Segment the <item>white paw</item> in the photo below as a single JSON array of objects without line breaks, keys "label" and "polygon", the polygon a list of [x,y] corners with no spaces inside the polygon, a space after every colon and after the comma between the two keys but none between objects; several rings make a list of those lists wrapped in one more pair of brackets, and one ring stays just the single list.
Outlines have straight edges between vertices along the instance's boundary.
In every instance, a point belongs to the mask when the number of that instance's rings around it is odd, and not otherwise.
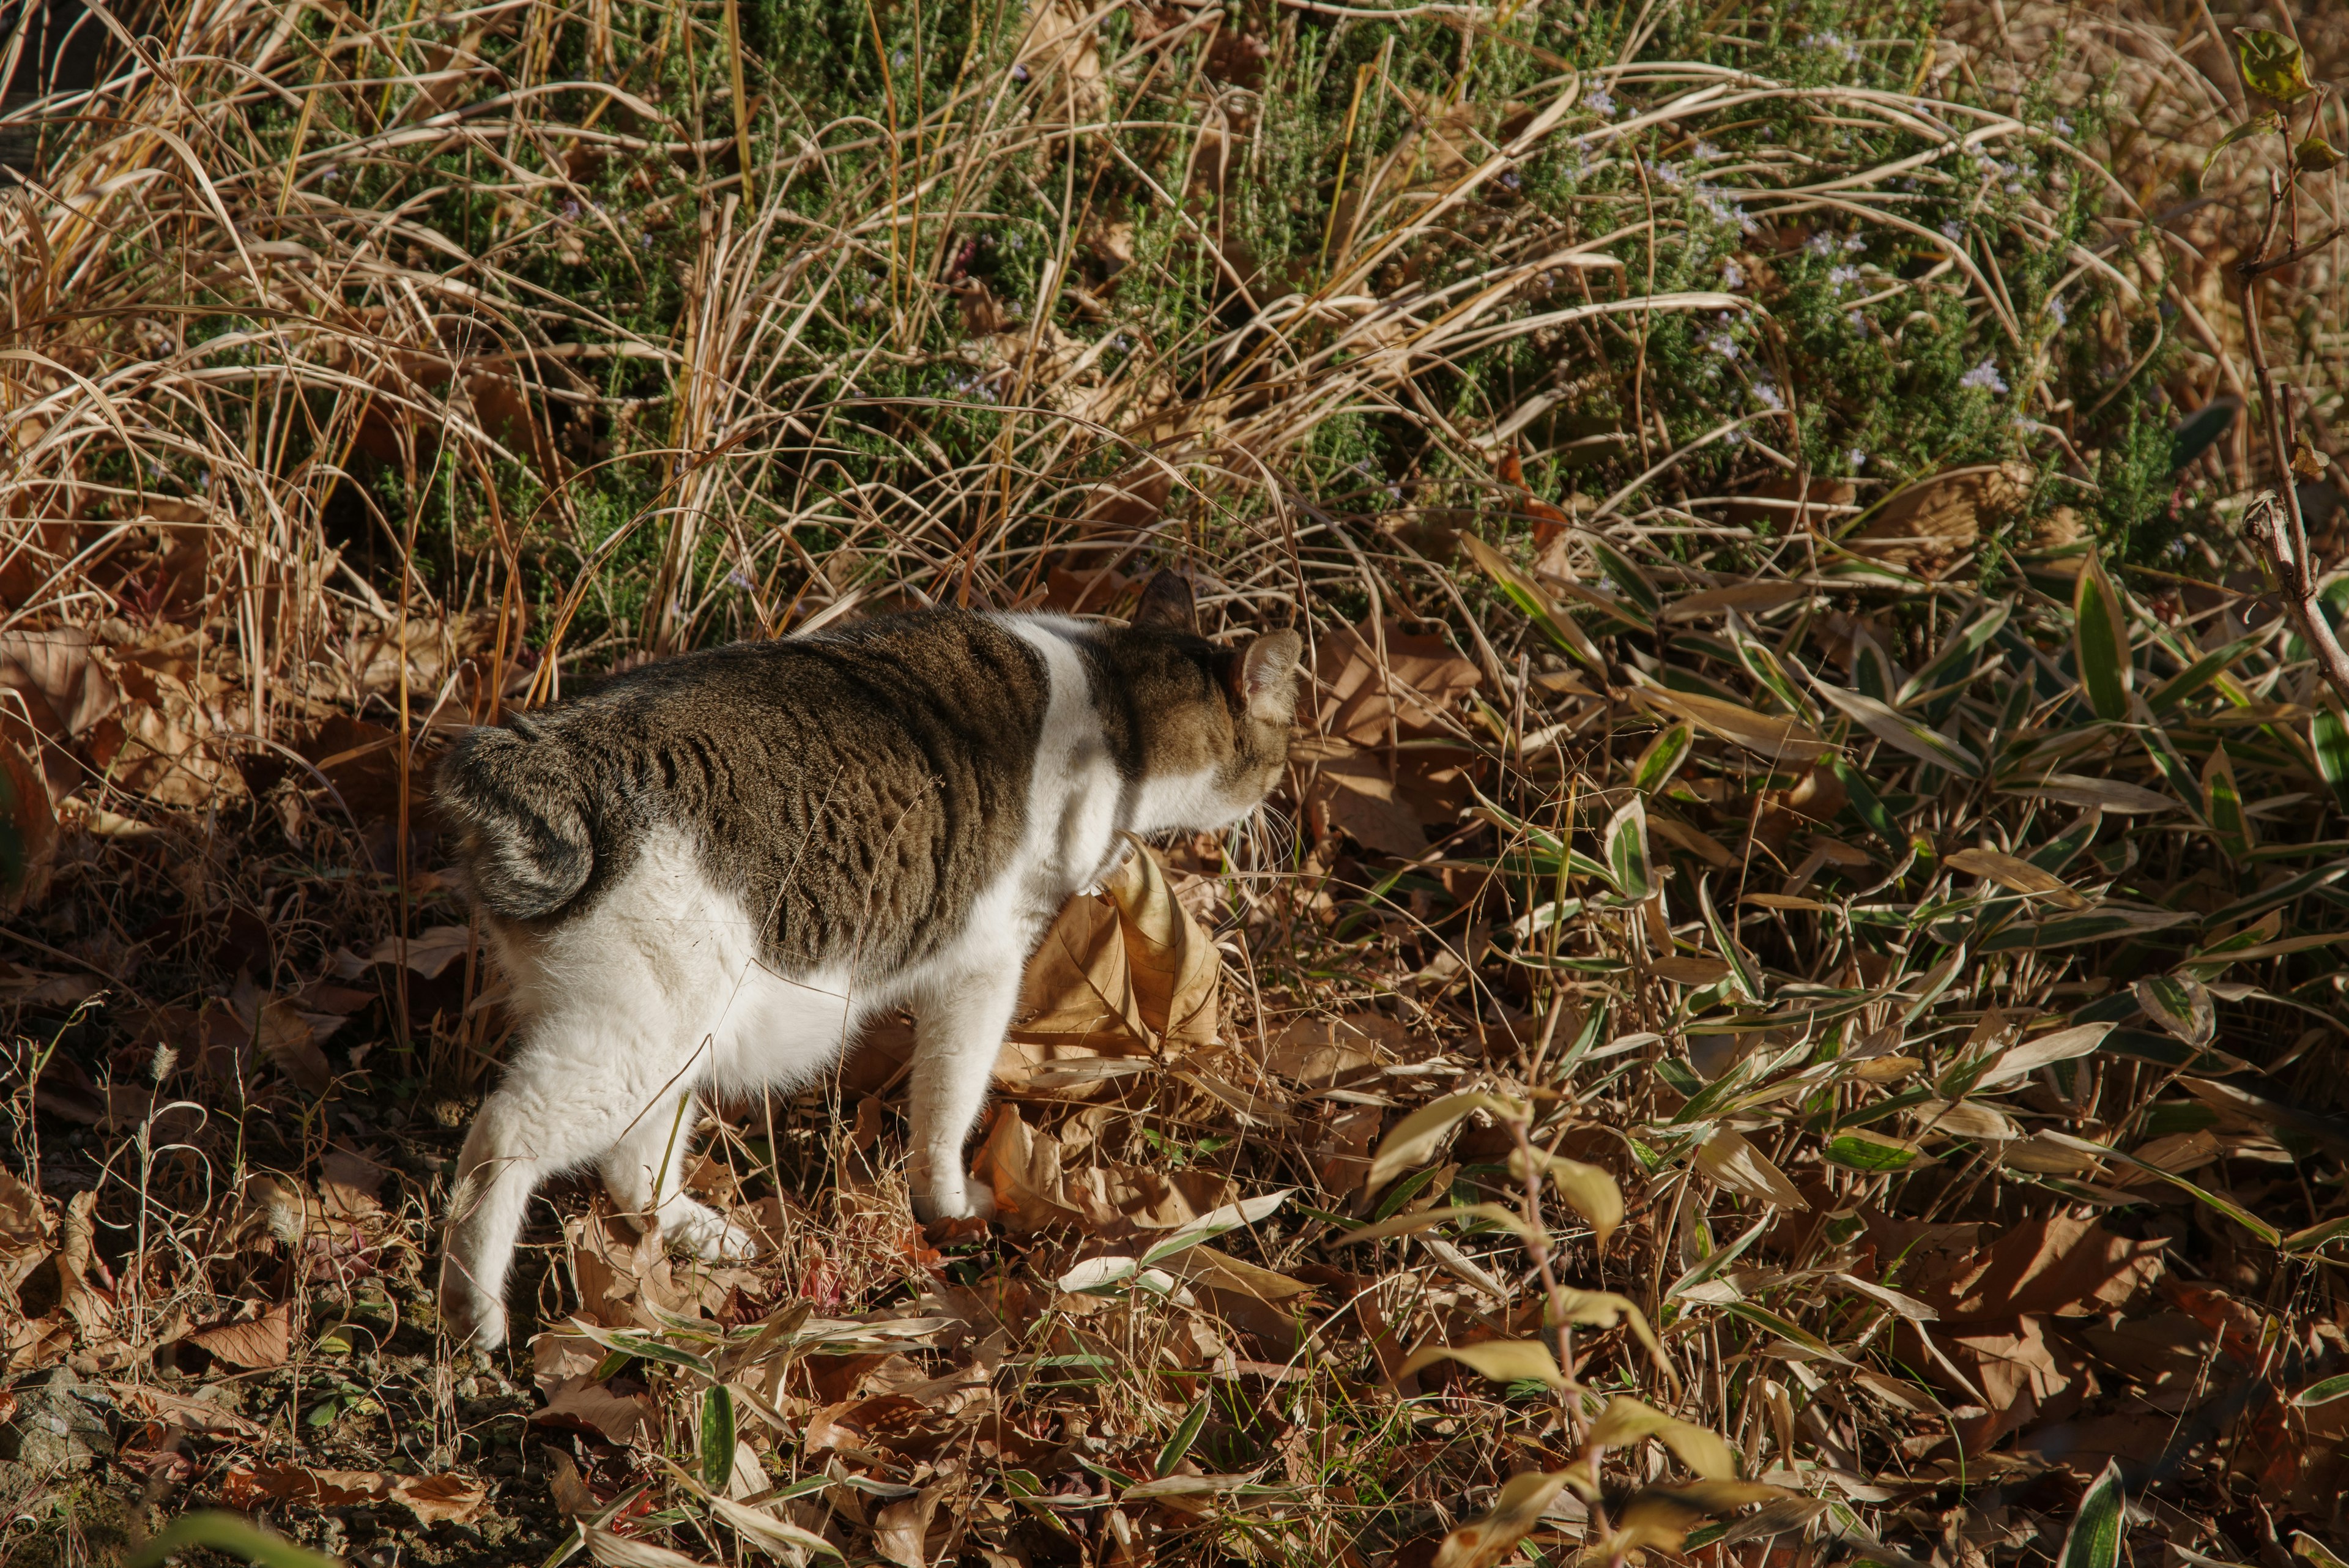
[{"label": "white paw", "polygon": [[440,1292],[439,1305],[442,1327],[452,1344],[485,1353],[502,1347],[508,1336],[507,1314],[502,1303],[473,1286],[470,1282],[444,1274]]},{"label": "white paw", "polygon": [[998,1206],[990,1189],[983,1186],[968,1186],[951,1192],[910,1194],[910,1201],[916,1221],[926,1224],[943,1219],[978,1219],[990,1221],[998,1214]]},{"label": "white paw", "polygon": [[755,1256],[759,1247],[750,1232],[702,1204],[682,1201],[664,1206],[663,1228],[672,1243],[707,1262],[740,1262]]}]

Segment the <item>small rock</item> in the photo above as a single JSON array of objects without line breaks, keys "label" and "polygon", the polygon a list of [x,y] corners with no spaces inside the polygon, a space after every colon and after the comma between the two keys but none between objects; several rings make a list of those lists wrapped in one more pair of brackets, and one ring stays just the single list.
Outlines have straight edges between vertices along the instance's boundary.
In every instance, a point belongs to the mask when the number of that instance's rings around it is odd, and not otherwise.
[{"label": "small rock", "polygon": [[115,1452],[110,1418],[112,1401],[101,1388],[84,1386],[69,1369],[59,1366],[42,1381],[19,1385],[13,1390],[17,1403],[15,1414],[0,1429],[0,1459],[13,1460],[43,1474],[83,1468]]}]

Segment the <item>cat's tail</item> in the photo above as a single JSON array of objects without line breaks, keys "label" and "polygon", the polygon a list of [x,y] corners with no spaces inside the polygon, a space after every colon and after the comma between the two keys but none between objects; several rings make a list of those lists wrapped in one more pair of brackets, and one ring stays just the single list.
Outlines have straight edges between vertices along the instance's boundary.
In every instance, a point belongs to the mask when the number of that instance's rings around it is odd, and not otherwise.
[{"label": "cat's tail", "polygon": [[507,726],[473,728],[456,742],[437,771],[435,803],[443,819],[457,831],[460,857],[470,874],[475,902],[495,915],[519,921],[556,912],[585,886],[595,862],[589,794],[563,743],[528,719],[515,718]]}]

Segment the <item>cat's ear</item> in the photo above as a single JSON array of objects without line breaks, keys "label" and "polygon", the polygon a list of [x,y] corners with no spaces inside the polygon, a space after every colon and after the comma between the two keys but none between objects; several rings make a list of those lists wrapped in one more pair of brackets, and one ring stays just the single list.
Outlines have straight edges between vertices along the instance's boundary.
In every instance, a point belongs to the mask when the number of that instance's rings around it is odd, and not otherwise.
[{"label": "cat's ear", "polygon": [[1144,587],[1130,624],[1134,627],[1157,627],[1196,635],[1198,628],[1193,588],[1188,578],[1173,570],[1162,570],[1154,574]]},{"label": "cat's ear", "polygon": [[1255,638],[1230,666],[1229,680],[1235,695],[1244,703],[1250,716],[1261,722],[1286,725],[1295,722],[1295,682],[1303,643],[1295,630],[1281,630]]}]

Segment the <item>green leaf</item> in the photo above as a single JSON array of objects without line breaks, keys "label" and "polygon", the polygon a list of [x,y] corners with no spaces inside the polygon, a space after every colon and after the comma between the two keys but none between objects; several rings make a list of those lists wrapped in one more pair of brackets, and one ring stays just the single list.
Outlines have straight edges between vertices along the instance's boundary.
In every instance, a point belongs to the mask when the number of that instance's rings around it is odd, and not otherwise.
[{"label": "green leaf", "polygon": [[1683,721],[1661,732],[1642,753],[1633,768],[1632,786],[1645,794],[1652,794],[1662,788],[1677,772],[1692,749],[1694,734],[1693,726]]},{"label": "green leaf", "polygon": [[2349,1215],[2318,1223],[2285,1236],[2280,1243],[2280,1249],[2289,1254],[2315,1250],[2349,1235]]},{"label": "green leaf", "polygon": [[1975,946],[1980,955],[2029,949],[2043,950],[2159,929],[2197,919],[2191,912],[2106,908],[2057,917],[2039,923],[2012,925],[1983,938]]},{"label": "green leaf", "polygon": [[1763,984],[1758,963],[1735,940],[1733,930],[1725,924],[1716,911],[1706,881],[1700,879],[1698,887],[1700,908],[1709,931],[1722,957],[1730,966],[1740,991],[1746,1001],[1758,1002],[1764,1000]]},{"label": "green leaf", "polygon": [[2292,1403],[2295,1407],[2309,1408],[2333,1402],[2349,1396],[2349,1373],[2326,1378],[2304,1389],[2293,1397]]},{"label": "green leaf", "polygon": [[2143,976],[2134,984],[2135,996],[2142,1010],[2157,1025],[2189,1045],[2199,1048],[2209,1044],[2215,1033],[2215,1009],[2206,988],[2198,981],[2171,973]]},{"label": "green leaf", "polygon": [[2319,173],[2328,171],[2339,164],[2342,156],[2321,135],[2312,134],[2305,138],[2294,148],[2293,160],[2295,167],[2302,171]]},{"label": "green leaf", "polygon": [[1203,1396],[1186,1415],[1169,1441],[1160,1451],[1154,1463],[1154,1475],[1163,1478],[1170,1474],[1187,1454],[1202,1430],[1211,1408],[1211,1398]]},{"label": "green leaf", "polygon": [[2090,555],[2077,577],[2075,595],[2075,654],[2081,682],[2090,708],[2100,720],[2119,721],[2128,717],[2128,695],[2132,672],[2126,607],[2098,556]]},{"label": "green leaf", "polygon": [[2013,610],[2013,600],[1996,600],[1946,641],[1940,651],[1921,670],[1903,682],[1897,694],[1897,701],[1904,704],[1931,689],[1944,678],[1961,675],[1981,649],[1994,639],[2006,623]]},{"label": "green leaf", "polygon": [[1637,901],[1650,897],[1654,890],[1647,821],[1641,798],[1635,794],[1609,821],[1602,839],[1603,856],[1616,890],[1626,898]]},{"label": "green leaf", "polygon": [[2186,467],[2220,439],[2232,426],[2241,408],[2240,400],[2230,397],[2216,398],[2181,422],[2172,431],[2169,472],[2174,474]]},{"label": "green leaf", "polygon": [[1587,539],[1602,572],[1652,623],[1662,612],[1662,597],[1656,585],[1641,569],[1610,542],[1592,534]]},{"label": "green leaf", "polygon": [[1908,842],[1898,823],[1857,769],[1840,754],[1830,753],[1824,758],[1824,764],[1846,791],[1850,809],[1863,825],[1896,854],[1905,849]]},{"label": "green leaf", "polygon": [[2233,29],[2237,59],[2246,87],[2263,97],[2284,104],[2296,103],[2315,89],[2306,75],[2304,52],[2299,44],[2284,35],[2265,29],[2240,27]]},{"label": "green leaf", "polygon": [[2311,718],[2311,747],[2318,771],[2332,792],[2337,805],[2349,812],[2349,718],[2345,718],[2339,701],[2329,697]]},{"label": "green leaf", "polygon": [[1745,630],[1739,618],[1732,611],[1724,631],[1740,661],[1750,676],[1781,702],[1789,712],[1807,722],[1815,722],[1816,716],[1814,707],[1804,700],[1793,678],[1775,651]]},{"label": "green leaf", "polygon": [[2214,1210],[2237,1223],[2271,1246],[2282,1247],[2284,1238],[2274,1228],[2227,1199],[2216,1195],[2177,1174],[2127,1153],[2044,1127],[2036,1136],[2061,1147],[2125,1164],[2173,1185]]},{"label": "green leaf", "polygon": [[2195,659],[2188,668],[2155,690],[2147,698],[2148,705],[2157,715],[2164,714],[2193,695],[2268,639],[2265,633],[2255,633],[2233,640]]},{"label": "green leaf", "polygon": [[2059,1568],[2116,1568],[2125,1530],[2125,1503],[2118,1460],[2114,1459],[2086,1490],[2057,1560]]},{"label": "green leaf", "polygon": [[1838,1134],[1827,1142],[1823,1152],[1828,1162],[1868,1174],[1903,1169],[1918,1158],[1920,1152],[1912,1144],[1855,1128]]},{"label": "green leaf", "polygon": [[1492,578],[1504,596],[1565,652],[1594,672],[1605,675],[1605,659],[1586,632],[1568,616],[1559,614],[1541,587],[1493,547],[1471,534],[1462,533],[1461,542],[1480,567]]},{"label": "green leaf", "polygon": [[265,1568],[337,1568],[336,1560],[301,1548],[235,1514],[209,1511],[187,1515],[174,1521],[127,1561],[126,1568],[160,1568],[174,1552],[199,1547],[226,1552]]},{"label": "green leaf", "polygon": [[736,1440],[736,1416],[731,1390],[723,1383],[712,1384],[704,1397],[699,1432],[699,1459],[702,1483],[713,1492],[724,1492],[732,1472]]},{"label": "green leaf", "polygon": [[2225,745],[2215,745],[2201,776],[2204,815],[2220,844],[2231,859],[2240,862],[2246,858],[2257,842]]},{"label": "green leaf", "polygon": [[2303,1532],[2295,1531],[2292,1542],[2293,1554],[2309,1558],[2313,1568],[2349,1568],[2333,1552]]},{"label": "green leaf", "polygon": [[2220,153],[2230,146],[2262,131],[2280,128],[2280,117],[2271,114],[2261,116],[2230,128],[2214,144],[2207,154],[2200,173],[2206,177]]}]

